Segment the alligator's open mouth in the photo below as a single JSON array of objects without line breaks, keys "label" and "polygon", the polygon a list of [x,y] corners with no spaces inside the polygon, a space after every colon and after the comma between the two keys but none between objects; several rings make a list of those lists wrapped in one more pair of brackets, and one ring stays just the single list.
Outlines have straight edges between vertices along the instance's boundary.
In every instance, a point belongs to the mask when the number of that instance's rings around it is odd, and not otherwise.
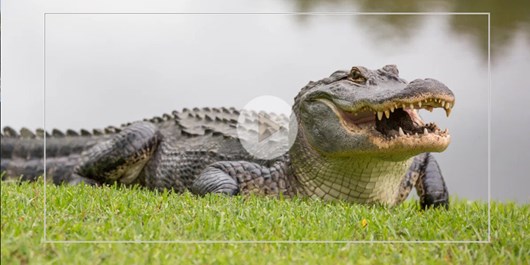
[{"label": "alligator's open mouth", "polygon": [[420,98],[400,102],[398,101],[388,101],[381,104],[365,106],[351,110],[346,107],[341,107],[329,100],[325,99],[318,99],[322,102],[329,106],[339,117],[344,127],[353,132],[359,132],[363,131],[368,132],[373,136],[385,141],[391,141],[399,139],[414,138],[418,139],[426,136],[440,138],[449,138],[448,129],[442,130],[434,123],[424,123],[416,111],[422,108],[431,111],[435,108],[441,108],[445,110],[448,117],[454,104],[454,99],[446,98],[429,97],[427,98]]}]

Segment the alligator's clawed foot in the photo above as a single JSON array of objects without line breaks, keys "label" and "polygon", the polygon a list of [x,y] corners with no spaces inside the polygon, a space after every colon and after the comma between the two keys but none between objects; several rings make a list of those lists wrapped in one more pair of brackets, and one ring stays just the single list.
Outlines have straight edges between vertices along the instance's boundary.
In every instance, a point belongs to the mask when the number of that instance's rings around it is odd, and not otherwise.
[{"label": "alligator's clawed foot", "polygon": [[425,195],[420,201],[420,206],[422,210],[424,210],[432,208],[442,208],[449,209],[449,202],[448,198],[436,198],[430,195]]},{"label": "alligator's clawed foot", "polygon": [[69,185],[78,185],[83,184],[91,186],[99,186],[102,184],[91,178],[87,178],[77,175],[78,174],[73,174],[70,178],[67,183]]}]

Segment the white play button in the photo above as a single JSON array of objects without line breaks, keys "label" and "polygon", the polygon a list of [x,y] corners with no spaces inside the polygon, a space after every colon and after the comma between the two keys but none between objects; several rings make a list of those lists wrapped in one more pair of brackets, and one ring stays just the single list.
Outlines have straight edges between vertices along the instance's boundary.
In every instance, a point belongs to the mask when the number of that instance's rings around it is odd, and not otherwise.
[{"label": "white play button", "polygon": [[280,124],[270,119],[263,113],[259,112],[257,122],[258,120],[258,142],[261,142],[265,140],[271,136],[275,133],[278,132],[281,126]]},{"label": "white play button", "polygon": [[237,129],[238,136],[244,148],[252,155],[257,158],[268,160],[281,156],[287,152],[292,145],[295,139],[297,131],[297,124],[296,119],[291,110],[291,106],[281,99],[273,96],[260,96],[250,101],[240,112]]}]

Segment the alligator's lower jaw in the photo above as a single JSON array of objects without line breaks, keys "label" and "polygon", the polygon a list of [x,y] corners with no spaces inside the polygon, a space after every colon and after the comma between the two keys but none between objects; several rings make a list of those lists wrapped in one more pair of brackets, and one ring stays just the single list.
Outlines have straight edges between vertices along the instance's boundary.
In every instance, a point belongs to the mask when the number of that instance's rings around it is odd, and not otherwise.
[{"label": "alligator's lower jaw", "polygon": [[369,141],[380,150],[388,154],[388,157],[398,157],[401,155],[404,157],[410,156],[425,152],[442,152],[447,148],[450,142],[450,136],[447,131],[441,131],[439,130],[425,134],[407,134],[389,137],[385,136],[380,136],[378,130],[370,130],[368,134]]}]

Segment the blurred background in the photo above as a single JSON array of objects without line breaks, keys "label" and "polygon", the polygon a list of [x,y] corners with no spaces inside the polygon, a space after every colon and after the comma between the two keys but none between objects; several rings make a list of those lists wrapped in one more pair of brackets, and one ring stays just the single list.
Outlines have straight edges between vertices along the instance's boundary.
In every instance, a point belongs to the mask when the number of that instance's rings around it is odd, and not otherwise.
[{"label": "blurred background", "polygon": [[[306,1],[245,1],[241,0],[216,2],[194,1],[18,1],[2,2],[1,33],[1,120],[2,126],[34,129],[42,127],[64,129],[99,128],[156,116],[186,107],[243,106],[255,97],[263,95],[277,96],[291,103],[301,87],[309,82],[329,76],[333,71],[359,65],[374,69],[396,63],[403,78],[410,80],[429,77],[440,80],[453,90],[456,96],[456,105],[449,119],[443,111],[420,112],[425,120],[434,121],[442,128],[449,128],[453,142],[446,151],[436,155],[452,195],[472,200],[488,200],[488,150],[491,150],[491,194],[493,199],[530,203],[530,140],[530,115],[527,109],[530,99],[530,88],[527,73],[530,68],[530,2],[526,1],[387,1]],[[440,14],[436,15],[354,14],[347,12],[491,12],[491,97],[489,97],[488,52],[488,16],[483,14]],[[491,109],[491,141],[488,147],[488,117]],[[310,12],[305,14],[289,12]]]}]

